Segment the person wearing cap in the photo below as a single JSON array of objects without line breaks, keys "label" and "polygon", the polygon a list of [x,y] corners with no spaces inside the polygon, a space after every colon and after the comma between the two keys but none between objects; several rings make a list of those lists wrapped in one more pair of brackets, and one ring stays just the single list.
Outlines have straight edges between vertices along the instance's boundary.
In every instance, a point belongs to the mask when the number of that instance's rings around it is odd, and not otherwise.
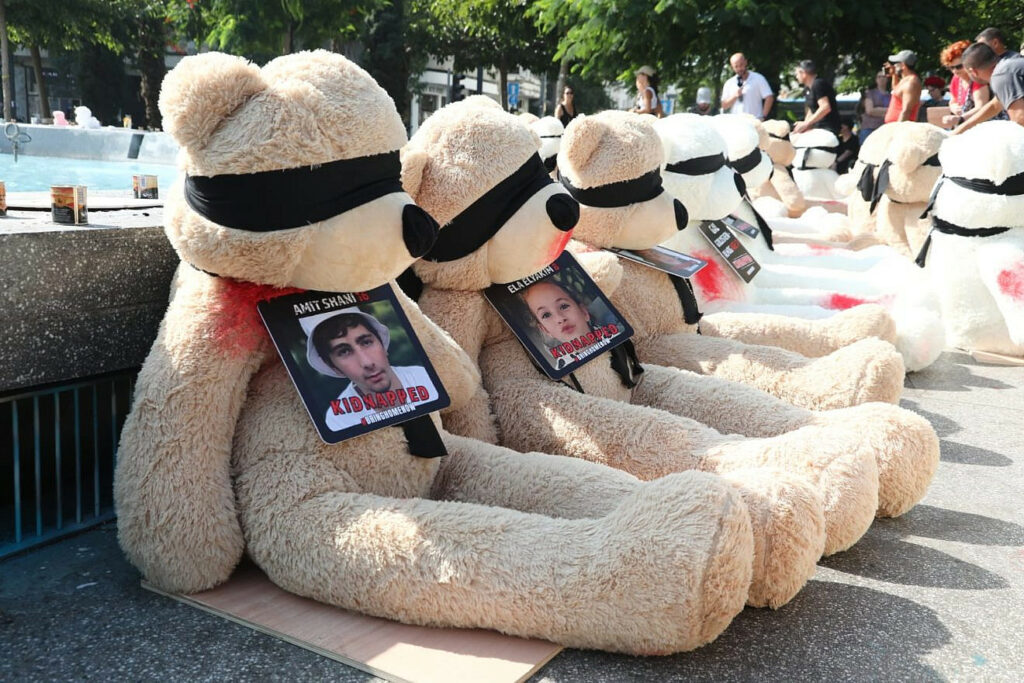
[{"label": "person wearing cap", "polygon": [[645,65],[636,70],[635,82],[638,95],[636,105],[632,111],[641,114],[651,114],[660,118],[663,112],[660,100],[656,91],[657,81],[656,73],[653,67]]},{"label": "person wearing cap", "polygon": [[392,366],[388,357],[390,342],[390,331],[376,318],[353,307],[300,319],[300,323],[307,334],[307,360],[312,368],[323,375],[349,380],[349,384],[338,397],[337,403],[326,411],[325,422],[330,430],[337,432],[361,423],[364,418],[376,412],[374,405],[382,405],[418,403],[438,398],[428,374],[422,366]]},{"label": "person wearing cap", "polygon": [[918,118],[918,122],[927,122],[927,110],[936,107],[948,107],[949,103],[945,98],[946,82],[941,76],[932,75],[925,78],[924,83],[924,87],[929,96],[927,100],[923,100],[920,106]]},{"label": "person wearing cap", "polygon": [[748,113],[762,120],[768,117],[775,100],[774,94],[766,79],[759,73],[748,70],[748,63],[746,57],[741,53],[735,53],[730,58],[729,63],[736,77],[728,79],[722,88],[721,108],[723,113]]},{"label": "person wearing cap", "polygon": [[1020,125],[1024,125],[1024,59],[1020,55],[1002,58],[986,43],[976,43],[963,52],[963,64],[972,80],[989,85],[994,99],[978,110],[953,132],[959,133],[986,119],[980,117],[992,101],[997,101],[1000,109],[1006,111],[1009,119]]},{"label": "person wearing cap", "polygon": [[838,136],[840,128],[840,119],[835,90],[831,83],[817,75],[817,69],[815,63],[810,60],[803,60],[798,65],[795,71],[796,80],[805,88],[805,119],[795,124],[793,128],[793,133],[802,133],[813,128],[821,128],[829,130]]},{"label": "person wearing cap", "polygon": [[902,50],[894,55],[890,55],[883,69],[891,78],[891,97],[884,121],[886,123],[917,120],[923,86],[921,79],[914,69],[918,59],[916,53],[910,50]]},{"label": "person wearing cap", "polygon": [[[952,133],[959,134],[982,122],[993,119],[1007,119],[1009,114],[1005,110],[1006,104],[1000,101],[993,88],[990,88],[992,97],[982,106],[974,109],[972,113],[966,116]],[[996,57],[995,61],[1000,62],[1010,59],[1020,58],[1020,54],[1007,48],[1005,35],[997,28],[991,27],[985,29],[976,36],[976,45],[982,45],[988,47]],[[989,85],[988,81],[978,80],[971,72],[966,61],[967,53],[976,46],[972,45],[964,54],[963,66],[968,67],[968,74],[974,82]],[[982,50],[974,53],[978,60],[982,60]],[[989,59],[988,54],[984,53],[984,60]]]},{"label": "person wearing cap", "polygon": [[709,115],[713,113],[711,105],[712,99],[711,88],[702,85],[697,91],[695,105],[689,108],[689,113],[701,115]]}]

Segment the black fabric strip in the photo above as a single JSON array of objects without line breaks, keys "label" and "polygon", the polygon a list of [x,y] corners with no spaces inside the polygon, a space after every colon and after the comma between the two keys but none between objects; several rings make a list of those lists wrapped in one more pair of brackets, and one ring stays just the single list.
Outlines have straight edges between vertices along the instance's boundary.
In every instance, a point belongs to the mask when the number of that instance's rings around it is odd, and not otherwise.
[{"label": "black fabric strip", "polygon": [[938,153],[936,153],[924,161],[922,165],[927,166],[933,166],[937,167],[941,166]]},{"label": "black fabric strip", "polygon": [[757,167],[761,160],[761,148],[755,147],[749,154],[737,160],[726,163],[737,172],[741,174],[747,173]]},{"label": "black fabric strip", "polygon": [[626,340],[625,342],[617,346],[610,351],[612,369],[619,375],[624,386],[631,389],[637,385],[644,370],[639,360],[632,340]]},{"label": "black fabric strip", "polygon": [[1012,229],[1008,227],[997,227],[974,229],[968,229],[932,216],[932,227],[920,251],[915,259],[915,263],[920,267],[925,268],[927,254],[930,248],[932,237],[932,232],[937,232],[965,237],[988,237],[1004,233]]},{"label": "black fabric strip", "polygon": [[862,162],[864,166],[862,173],[857,186],[860,192],[862,199],[866,202],[870,202],[872,198],[874,187],[874,170],[877,166],[866,162]]},{"label": "black fabric strip", "polygon": [[651,200],[663,192],[662,179],[659,168],[655,169],[639,177],[628,180],[582,189],[576,187],[564,176],[559,173],[558,178],[570,195],[582,205],[598,208],[617,208]]},{"label": "black fabric strip", "polygon": [[539,137],[542,139],[546,139],[561,138],[563,134],[556,134],[554,135],[540,135]]},{"label": "black fabric strip", "polygon": [[791,139],[790,138],[789,133],[784,136],[780,136],[773,134],[769,133],[769,137],[780,140],[783,140],[787,141]]},{"label": "black fabric strip", "polygon": [[747,195],[746,200],[748,206],[753,213],[759,229],[764,239],[769,250],[774,251],[772,231],[767,222],[756,209]]},{"label": "black fabric strip", "polygon": [[880,167],[873,186],[869,213],[873,213],[876,209],[877,205],[885,191],[888,187],[890,182],[889,175],[889,169],[892,163],[888,160],[885,160]]},{"label": "black fabric strip", "polygon": [[447,455],[447,450],[433,422],[427,414],[402,423],[400,423],[408,444],[409,452],[415,456],[425,458],[434,458]]},{"label": "black fabric strip", "polygon": [[461,258],[477,250],[486,242],[535,194],[553,181],[539,155],[535,153],[518,169],[484,194],[442,228],[439,236],[431,251],[423,258],[435,262],[447,262]]},{"label": "black fabric strip", "polygon": [[724,154],[717,154],[708,156],[694,158],[683,161],[666,164],[665,171],[693,176],[709,174],[715,172],[726,165],[726,160]]},{"label": "black fabric strip", "polygon": [[996,184],[991,181],[982,179],[972,179],[954,176],[947,176],[948,180],[966,189],[986,194],[996,194],[1008,196],[1015,196],[1024,195],[1024,173],[1020,173],[1006,179],[1002,183]]},{"label": "black fabric strip", "polygon": [[549,174],[555,170],[557,163],[557,155],[552,155],[544,160],[544,165]]},{"label": "black fabric strip", "polygon": [[668,274],[672,284],[675,289],[683,310],[684,318],[684,322],[689,325],[698,324],[703,315],[700,310],[693,291],[692,286],[686,279],[676,275]]},{"label": "black fabric strip", "polygon": [[797,148],[798,151],[802,149],[806,150],[802,156],[798,170],[809,170],[816,167],[808,167],[806,164],[809,150],[819,150],[835,154],[838,154],[839,146],[813,146],[811,147],[805,147]]},{"label": "black fabric strip", "polygon": [[185,198],[189,206],[201,216],[221,226],[255,232],[267,232],[294,228],[326,220],[385,195],[403,191],[400,180],[401,167],[398,150],[382,154],[335,161],[326,164],[255,173],[211,176],[187,176],[185,182]]}]

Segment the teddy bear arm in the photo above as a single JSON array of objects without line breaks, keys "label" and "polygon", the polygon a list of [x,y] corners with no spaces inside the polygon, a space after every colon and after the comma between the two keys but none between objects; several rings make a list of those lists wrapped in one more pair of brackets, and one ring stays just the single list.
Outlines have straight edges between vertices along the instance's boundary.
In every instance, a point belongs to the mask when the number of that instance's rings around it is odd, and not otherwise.
[{"label": "teddy bear arm", "polygon": [[441,416],[445,429],[453,434],[474,439],[496,445],[499,441],[497,425],[490,406],[490,398],[482,386],[478,386],[474,394],[469,401],[458,407],[450,407],[441,412]]},{"label": "teddy bear arm", "polygon": [[725,434],[740,434],[750,437],[771,437],[812,423],[815,416],[813,412],[793,405],[750,386],[716,377],[645,363],[641,382],[633,389],[632,402],[667,411],[675,415],[692,419]]},{"label": "teddy bear arm", "polygon": [[452,339],[474,367],[477,368],[480,352],[483,347],[488,327],[486,323],[489,306],[481,293],[474,291],[455,291],[436,288],[428,285],[424,290],[419,300],[418,304],[423,316]]},{"label": "teddy bear arm", "polygon": [[808,209],[805,197],[784,167],[776,165],[769,183],[775,194],[785,205],[790,217],[795,218],[800,216]]},{"label": "teddy bear arm", "polygon": [[480,388],[480,375],[474,363],[460,345],[443,329],[424,314],[425,313],[395,285],[395,293],[422,345],[450,397],[452,409],[457,409],[470,402]]},{"label": "teddy bear arm", "polygon": [[669,473],[700,468],[700,453],[721,441],[721,435],[709,428],[692,421],[655,409],[598,396],[579,393],[565,385],[541,379],[517,379],[506,381],[491,391],[492,402],[504,440],[503,445],[518,451],[537,451],[571,456],[623,470],[643,480],[655,479]]},{"label": "teddy bear arm", "polygon": [[913,257],[911,253],[904,224],[905,212],[901,206],[893,203],[887,196],[883,196],[876,208],[875,232],[883,241],[904,256]]},{"label": "teddy bear arm", "polygon": [[1017,235],[1011,240],[1003,240],[981,245],[977,252],[978,271],[984,284],[993,297],[1006,325],[1012,343],[1018,346],[1017,354],[1024,351],[1024,239]]},{"label": "teddy bear arm", "polygon": [[203,346],[207,336],[197,327],[168,334],[168,319],[183,323],[188,313],[175,300],[137,380],[134,404],[122,431],[115,477],[115,500],[118,513],[118,539],[129,558],[149,581],[167,591],[190,592],[208,589],[226,580],[242,555],[243,543],[230,476],[230,463],[232,439],[248,381],[260,363],[261,354],[241,355],[221,354]]},{"label": "teddy bear arm", "polygon": [[605,295],[610,297],[619,287],[623,277],[623,269],[617,256],[613,253],[602,250],[590,250],[579,252],[573,251],[575,257]]},{"label": "teddy bear arm", "polygon": [[444,437],[449,453],[434,484],[432,497],[439,499],[483,504],[567,519],[603,517],[617,507],[624,497],[634,492],[640,483],[636,478],[624,472],[578,459],[540,453],[519,453],[506,448],[445,433]]}]

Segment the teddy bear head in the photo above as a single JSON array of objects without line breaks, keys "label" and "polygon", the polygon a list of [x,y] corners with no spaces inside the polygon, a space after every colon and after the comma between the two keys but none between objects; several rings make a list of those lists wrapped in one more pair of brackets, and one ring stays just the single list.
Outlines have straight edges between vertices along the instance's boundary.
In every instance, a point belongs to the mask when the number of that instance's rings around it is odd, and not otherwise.
[{"label": "teddy bear head", "polygon": [[682,203],[663,191],[661,173],[662,143],[653,126],[654,118],[621,111],[606,111],[595,115],[574,119],[565,130],[558,159],[559,176],[562,183],[580,205],[580,218],[575,230],[576,238],[598,247],[616,247],[630,249],[645,249],[659,244],[687,225],[688,215]]},{"label": "teddy bear head", "polygon": [[436,223],[401,189],[399,152],[407,137],[391,98],[366,72],[339,54],[318,50],[279,57],[260,68],[242,58],[212,52],[184,58],[166,77],[159,98],[165,128],[180,145],[179,165],[186,175],[172,190],[165,204],[165,231],[182,261],[213,274],[261,284],[333,291],[358,291],[377,286],[398,275],[431,246],[438,235]]},{"label": "teddy bear head", "polygon": [[551,179],[538,153],[541,139],[520,120],[483,95],[450,104],[433,114],[417,131],[402,153],[402,182],[408,193],[443,226],[437,242],[427,255],[413,266],[416,274],[425,283],[446,289],[482,289],[494,283],[507,283],[536,272],[557,258],[564,248],[579,217],[579,206],[567,192]]},{"label": "teddy bear head", "polygon": [[770,179],[773,168],[772,160],[761,149],[762,142],[758,120],[754,116],[744,113],[742,114],[721,114],[710,118],[712,124],[726,142],[727,148],[727,164],[740,174],[748,188],[757,188]]},{"label": "teddy bear head", "polygon": [[686,207],[690,220],[718,220],[731,213],[742,201],[746,188],[743,178],[727,165],[727,143],[706,117],[687,113],[674,115],[654,121],[655,129],[662,141],[665,157],[662,174],[665,189]]},{"label": "teddy bear head", "polygon": [[[897,122],[882,127],[892,127],[891,136],[883,163],[888,162],[888,185],[880,189],[892,199],[902,203],[924,202],[928,200],[931,191],[941,172],[938,155],[941,144],[948,135],[946,131],[930,124],[914,122]],[[876,175],[876,182],[881,182],[880,170]]]},{"label": "teddy bear head", "polygon": [[766,151],[773,163],[784,167],[792,165],[796,152],[790,140],[790,125],[788,121],[777,119],[771,119],[761,122],[761,127],[767,136],[761,140],[765,143],[762,148]]},{"label": "teddy bear head", "polygon": [[838,154],[839,142],[838,137],[828,129],[816,128],[799,134],[795,133],[791,135],[791,142],[795,149],[794,167],[800,169],[828,169],[834,164]]},{"label": "teddy bear head", "polygon": [[541,145],[539,153],[548,171],[554,175],[557,165],[557,159],[565,127],[560,120],[552,116],[547,116],[538,119],[531,123],[530,127],[540,138]]},{"label": "teddy bear head", "polygon": [[943,174],[935,198],[933,209],[934,218],[968,230],[1003,227],[1024,228],[1024,127],[1008,121],[991,121],[979,125],[958,136],[950,136],[943,142],[939,153]]}]

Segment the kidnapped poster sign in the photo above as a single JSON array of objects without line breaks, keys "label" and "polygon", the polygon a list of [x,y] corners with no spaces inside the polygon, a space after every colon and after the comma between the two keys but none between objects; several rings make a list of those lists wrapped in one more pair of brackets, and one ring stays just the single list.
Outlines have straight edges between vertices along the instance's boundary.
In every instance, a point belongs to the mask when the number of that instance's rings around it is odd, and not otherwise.
[{"label": "kidnapped poster sign", "polygon": [[389,284],[365,292],[333,293],[311,291],[283,296],[259,303],[258,310],[321,439],[332,444],[443,409],[451,403],[448,396]]},{"label": "kidnapped poster sign", "polygon": [[571,254],[564,251],[555,261],[537,273],[510,283],[493,285],[484,291],[485,296],[543,372],[552,379],[561,379],[599,355],[627,341],[634,331]]},{"label": "kidnapped poster sign", "polygon": [[759,264],[731,231],[728,225],[720,220],[705,220],[698,225],[701,233],[726,262],[733,271],[746,283],[751,282],[761,268]]}]

